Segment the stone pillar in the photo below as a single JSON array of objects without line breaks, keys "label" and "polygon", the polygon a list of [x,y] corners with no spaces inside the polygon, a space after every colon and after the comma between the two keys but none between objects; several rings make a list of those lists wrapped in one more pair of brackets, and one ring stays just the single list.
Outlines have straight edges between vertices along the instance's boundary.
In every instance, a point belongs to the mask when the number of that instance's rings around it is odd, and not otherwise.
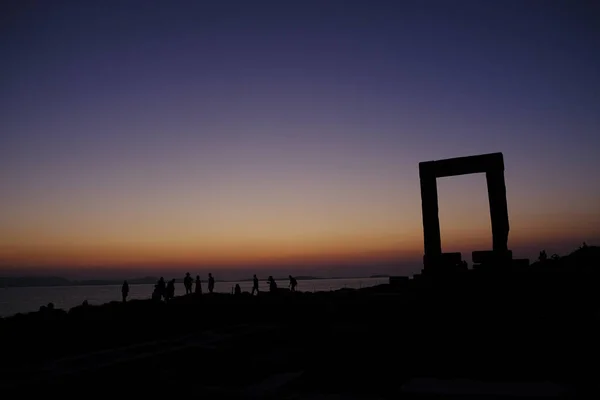
[{"label": "stone pillar", "polygon": [[426,268],[430,265],[435,264],[441,255],[441,237],[439,220],[438,205],[437,183],[435,175],[427,171],[426,168],[420,166],[420,181],[421,189],[422,211],[424,238],[424,263]]},{"label": "stone pillar", "polygon": [[505,181],[503,168],[499,168],[486,172],[491,221],[493,240],[493,251],[499,255],[504,255],[508,250],[508,244],[509,224]]}]

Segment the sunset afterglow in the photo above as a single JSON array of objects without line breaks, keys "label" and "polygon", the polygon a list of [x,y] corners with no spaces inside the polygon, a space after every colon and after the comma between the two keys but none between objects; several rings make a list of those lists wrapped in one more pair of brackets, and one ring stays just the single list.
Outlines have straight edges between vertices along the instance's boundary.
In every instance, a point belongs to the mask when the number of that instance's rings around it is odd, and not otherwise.
[{"label": "sunset afterglow", "polygon": [[[216,266],[222,268],[264,265],[364,264],[367,276],[371,261],[421,260],[423,249],[418,163],[422,161],[503,151],[511,229],[508,243],[517,256],[535,258],[541,247],[557,253],[600,239],[599,134],[600,54],[592,21],[573,18],[556,24],[562,8],[512,12],[498,4],[485,21],[471,19],[466,4],[456,9],[407,5],[307,1],[240,4],[237,9],[203,2],[156,11],[146,2],[90,6],[86,3],[43,3],[11,10],[11,23],[3,27],[0,158],[0,269],[72,267]],[[485,176],[473,175],[438,179],[443,249],[468,252],[492,247]],[[401,273],[418,272],[419,264],[397,271]]]}]

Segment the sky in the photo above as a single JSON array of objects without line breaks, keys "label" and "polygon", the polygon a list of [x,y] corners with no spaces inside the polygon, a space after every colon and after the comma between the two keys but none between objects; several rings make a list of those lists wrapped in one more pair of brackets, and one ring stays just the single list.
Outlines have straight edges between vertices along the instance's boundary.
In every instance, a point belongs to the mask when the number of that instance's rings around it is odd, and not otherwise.
[{"label": "sky", "polygon": [[[517,257],[535,258],[542,247],[549,253],[566,253],[583,243],[600,244],[600,61],[600,5],[590,1],[343,1],[339,0],[267,1],[7,1],[0,8],[0,274],[33,272],[140,273],[151,268],[228,269],[289,268],[302,272],[365,275],[384,271],[402,274],[419,273],[424,252],[418,162],[494,152],[504,153],[510,225],[509,246]],[[443,251],[461,251],[470,263],[470,251],[491,249],[491,232],[485,175],[478,174],[438,179]]]}]

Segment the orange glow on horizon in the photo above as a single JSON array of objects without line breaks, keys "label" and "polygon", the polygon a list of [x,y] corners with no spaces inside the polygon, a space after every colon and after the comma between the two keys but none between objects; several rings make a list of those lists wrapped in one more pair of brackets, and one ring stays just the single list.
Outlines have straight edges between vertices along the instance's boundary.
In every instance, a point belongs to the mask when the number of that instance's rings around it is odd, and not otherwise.
[{"label": "orange glow on horizon", "polygon": [[290,240],[242,242],[234,243],[215,243],[193,246],[187,243],[173,244],[150,243],[133,245],[113,244],[90,246],[16,246],[0,248],[0,259],[3,265],[68,266],[94,265],[99,266],[124,265],[135,266],[171,265],[175,266],[192,265],[208,265],[221,267],[251,265],[270,265],[296,263],[314,264],[312,263],[381,260],[409,256],[416,256],[420,255],[421,239],[417,237],[402,241],[395,238],[382,237],[378,238],[349,237],[344,240],[336,241],[323,239],[319,240],[306,240],[300,243],[294,243]]},{"label": "orange glow on horizon", "polygon": [[[0,248],[0,266],[71,267],[103,267],[120,266],[137,267],[170,266],[176,267],[189,266],[209,266],[223,268],[261,265],[266,266],[287,265],[291,264],[308,265],[334,263],[364,263],[394,260],[420,260],[423,251],[421,232],[402,238],[394,236],[350,236],[337,240],[323,238],[308,240],[297,243],[290,238],[268,241],[263,240],[213,243],[192,245],[188,242],[174,243],[120,243],[89,245],[22,245],[4,246]],[[461,251],[466,259],[470,259],[469,252],[475,250],[484,250],[490,248],[489,238],[492,234],[484,230],[455,229],[451,238],[442,237],[442,247],[444,251]],[[547,228],[555,223],[550,221],[546,227],[542,225],[536,229],[513,228],[509,247],[517,247],[525,245],[535,238],[535,242],[555,243],[570,237],[574,234],[573,230],[558,231]]]},{"label": "orange glow on horizon", "polygon": [[[260,265],[344,263],[396,260],[422,260],[423,245],[420,196],[417,185],[391,186],[388,181],[368,181],[373,187],[366,190],[364,184],[349,185],[335,180],[330,186],[312,185],[306,182],[270,184],[262,188],[246,186],[204,192],[204,188],[189,189],[186,196],[168,196],[168,192],[138,193],[135,188],[112,191],[110,196],[82,198],[76,207],[48,196],[41,207],[37,198],[28,198],[5,209],[0,227],[0,267],[70,267],[74,268],[124,266],[217,266],[221,268]],[[467,253],[491,248],[491,233],[484,177],[474,176],[439,181],[440,217],[443,251]],[[585,203],[580,208],[593,211],[572,213],[568,203],[558,204],[552,212],[541,210],[529,201],[528,195],[511,192],[508,187],[510,222],[509,248],[515,249],[565,241],[592,241],[600,236],[600,213]],[[529,252],[518,257],[535,257],[535,252]]]}]

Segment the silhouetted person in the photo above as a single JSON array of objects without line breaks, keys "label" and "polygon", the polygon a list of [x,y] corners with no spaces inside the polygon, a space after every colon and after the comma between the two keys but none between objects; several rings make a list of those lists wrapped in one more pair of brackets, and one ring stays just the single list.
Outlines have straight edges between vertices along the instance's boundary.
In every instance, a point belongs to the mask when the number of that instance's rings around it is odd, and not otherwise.
[{"label": "silhouetted person", "polygon": [[289,284],[291,293],[296,291],[297,284],[297,280],[293,277],[290,275],[289,274],[289,279],[290,283]]},{"label": "silhouetted person", "polygon": [[277,290],[277,285],[273,277],[271,276],[269,276],[267,280],[269,284],[269,289],[271,293],[275,293]]},{"label": "silhouetted person", "polygon": [[161,300],[162,295],[161,294],[158,283],[157,282],[154,286],[154,289],[152,295],[152,300],[159,301],[157,300]]},{"label": "silhouetted person", "polygon": [[171,300],[175,295],[175,279],[173,279],[169,281],[166,288],[166,298],[167,300]]},{"label": "silhouetted person", "polygon": [[235,295],[241,295],[242,291],[241,292],[241,288],[239,284],[236,284],[235,287]]},{"label": "silhouetted person", "polygon": [[256,290],[256,292],[257,296],[259,292],[259,281],[255,273],[253,276],[253,283],[252,294],[253,296]]},{"label": "silhouetted person", "polygon": [[125,302],[126,302],[129,291],[129,286],[127,281],[125,280],[122,286],[122,301]]},{"label": "silhouetted person", "polygon": [[198,274],[195,281],[195,293],[198,294],[202,294],[202,289],[200,277]]},{"label": "silhouetted person", "polygon": [[164,277],[161,277],[158,282],[156,288],[159,298],[164,298],[166,301],[167,297],[166,288],[166,283]]},{"label": "silhouetted person", "polygon": [[186,293],[186,295],[192,293],[193,279],[188,271],[184,279],[184,285]]},{"label": "silhouetted person", "polygon": [[209,273],[208,286],[209,293],[213,293],[215,282],[215,281],[211,273]]}]

